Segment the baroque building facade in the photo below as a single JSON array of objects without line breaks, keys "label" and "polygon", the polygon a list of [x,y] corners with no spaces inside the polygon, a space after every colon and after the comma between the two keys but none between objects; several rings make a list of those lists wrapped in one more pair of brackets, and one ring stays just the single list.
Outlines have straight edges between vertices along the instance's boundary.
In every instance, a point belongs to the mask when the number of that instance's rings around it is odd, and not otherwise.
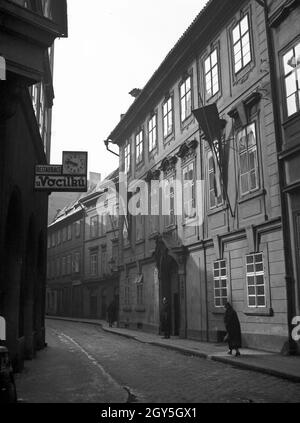
[{"label": "baroque building facade", "polygon": [[119,174],[118,170],[109,175],[107,179],[91,186],[87,193],[60,211],[48,228],[48,264],[47,287],[47,300],[46,311],[48,315],[101,319],[107,319],[107,307],[114,299],[118,304],[119,292],[119,278],[118,274],[119,256],[119,243],[118,212],[117,207],[111,214],[107,214],[108,200],[117,206],[116,193],[113,193],[113,198],[108,199],[107,190],[109,181],[113,182],[117,187]]},{"label": "baroque building facade", "polygon": [[[210,0],[170,52],[109,136],[107,141],[120,146],[120,173],[125,175],[126,190],[131,191],[141,211],[136,215],[120,216],[120,301],[119,318],[121,326],[159,332],[162,297],[169,297],[172,313],[172,335],[213,342],[222,340],[224,336],[224,304],[228,301],[232,303],[240,318],[244,346],[279,352],[291,336],[287,316],[288,305],[280,188],[271,82],[267,25],[265,10],[261,1],[224,1]],[[143,185],[155,185],[154,181],[164,182],[164,187],[146,194],[149,207],[146,212],[139,206],[147,200],[141,194]],[[163,203],[167,203],[167,213],[163,212]],[[181,192],[176,189],[176,184],[182,187]]]},{"label": "baroque building facade", "polygon": [[[56,38],[67,36],[67,1],[55,0],[20,0],[10,1],[2,0],[0,3],[1,31],[0,51],[1,55],[0,108],[0,136],[1,140],[0,177],[0,253],[2,258],[0,266],[0,314],[6,320],[6,339],[4,343],[8,348],[16,371],[22,369],[24,358],[32,358],[36,350],[45,347],[45,332],[44,328],[47,236],[47,216],[48,194],[34,192],[34,173],[35,165],[48,163],[50,147],[51,127],[51,110],[53,99],[52,70],[53,62],[53,45]],[[43,94],[35,90],[36,86],[43,87]]]}]

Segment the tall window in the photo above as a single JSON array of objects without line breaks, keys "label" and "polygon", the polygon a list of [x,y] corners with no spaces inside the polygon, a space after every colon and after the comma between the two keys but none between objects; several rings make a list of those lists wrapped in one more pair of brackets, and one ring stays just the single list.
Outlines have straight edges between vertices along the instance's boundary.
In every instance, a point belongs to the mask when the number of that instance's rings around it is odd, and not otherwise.
[{"label": "tall window", "polygon": [[223,201],[222,190],[221,186],[220,175],[218,171],[218,165],[215,158],[214,159],[214,155],[211,151],[208,155],[208,170],[209,192],[209,203],[210,209],[213,209],[222,205]]},{"label": "tall window", "polygon": [[300,111],[300,42],[299,42],[285,54],[283,58],[284,66],[285,92],[286,97],[287,111],[288,117]]},{"label": "tall window", "polygon": [[144,148],[144,141],[143,130],[141,130],[136,136],[136,164],[140,164],[143,160]]},{"label": "tall window", "polygon": [[209,56],[205,61],[205,75],[206,91],[206,95],[207,99],[211,98],[212,97],[218,93],[220,88],[219,79],[219,71],[218,56],[218,52],[216,48]]},{"label": "tall window", "polygon": [[128,277],[125,282],[124,291],[124,305],[130,305],[131,301],[130,285]]},{"label": "tall window", "polygon": [[254,123],[249,125],[238,133],[238,143],[240,166],[240,180],[241,194],[244,195],[253,191],[259,188],[259,181],[258,162],[257,149],[256,128]]},{"label": "tall window", "polygon": [[173,97],[169,97],[163,105],[163,124],[164,134],[164,138],[167,138],[173,131]]},{"label": "tall window", "polygon": [[102,247],[101,256],[101,271],[102,275],[105,274],[107,274],[107,250],[105,246],[103,249]]},{"label": "tall window", "polygon": [[220,307],[224,307],[228,300],[227,274],[226,260],[222,260],[220,261],[216,261],[214,264],[214,295],[215,307],[219,308]]},{"label": "tall window", "polygon": [[66,274],[66,259],[65,255],[62,259],[62,276],[65,276]]},{"label": "tall window", "polygon": [[94,252],[90,254],[90,275],[93,276],[97,276],[98,274],[98,252]]},{"label": "tall window", "polygon": [[72,240],[72,225],[68,225],[67,230],[67,239],[68,241]]},{"label": "tall window", "polygon": [[76,238],[79,238],[81,234],[81,221],[77,221],[76,223],[75,221],[75,234]]},{"label": "tall window", "polygon": [[90,218],[90,236],[91,238],[95,238],[98,237],[98,232],[99,220],[98,215]]},{"label": "tall window", "polygon": [[195,166],[193,162],[184,167],[183,172],[183,188],[184,210],[184,214],[185,220],[192,219],[196,217],[196,201],[195,178]]},{"label": "tall window", "polygon": [[137,289],[137,305],[143,305],[144,303],[144,288],[143,281],[136,285]]},{"label": "tall window", "polygon": [[163,212],[165,221],[165,225],[166,227],[175,225],[176,221],[175,214],[176,216],[175,205],[175,180],[174,176],[171,176],[165,181],[163,197]]},{"label": "tall window", "polygon": [[189,75],[181,85],[180,88],[180,94],[181,114],[181,121],[183,122],[191,115],[192,111],[192,99],[191,82],[191,78]]},{"label": "tall window", "polygon": [[264,267],[263,254],[259,253],[246,256],[246,272],[248,295],[248,307],[265,307],[266,305],[265,277],[264,276]]},{"label": "tall window", "polygon": [[67,238],[67,229],[68,228],[64,227],[63,226],[62,233],[63,237],[62,235],[63,242],[66,242]]},{"label": "tall window", "polygon": [[72,267],[72,273],[75,274],[80,272],[80,253],[76,252],[78,253],[73,254]]},{"label": "tall window", "polygon": [[149,152],[152,152],[157,146],[157,117],[155,113],[151,118],[148,123],[149,144]]},{"label": "tall window", "polygon": [[67,257],[67,275],[70,275],[72,270],[72,257],[73,256],[69,255]]},{"label": "tall window", "polygon": [[53,231],[52,236],[52,247],[55,247],[56,245],[56,241],[55,237],[56,239],[56,235]]},{"label": "tall window", "polygon": [[57,233],[57,245],[60,245],[61,243],[61,230],[59,229]]},{"label": "tall window", "polygon": [[58,278],[60,277],[61,267],[61,261],[59,257],[56,260],[56,277]]},{"label": "tall window", "polygon": [[160,198],[159,181],[154,180],[150,185],[149,189],[150,205],[150,212],[149,221],[150,225],[149,230],[150,230],[150,234],[153,234],[159,231],[159,226],[160,204]]},{"label": "tall window", "polygon": [[238,23],[234,28],[232,32],[233,41],[234,59],[234,69],[236,74],[241,70],[248,64],[252,61],[251,52],[250,29],[249,21],[249,17],[247,13]]},{"label": "tall window", "polygon": [[125,155],[125,173],[129,173],[131,166],[131,146],[130,142],[128,142],[125,147],[124,153]]}]

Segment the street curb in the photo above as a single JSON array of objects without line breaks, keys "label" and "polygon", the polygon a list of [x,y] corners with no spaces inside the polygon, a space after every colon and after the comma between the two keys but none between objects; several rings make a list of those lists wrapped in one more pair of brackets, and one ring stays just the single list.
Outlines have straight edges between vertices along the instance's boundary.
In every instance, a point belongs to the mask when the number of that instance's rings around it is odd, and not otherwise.
[{"label": "street curb", "polygon": [[257,372],[287,380],[296,383],[300,383],[300,377],[295,375],[288,374],[274,369],[266,368],[262,366],[256,365],[251,363],[251,364],[243,362],[236,360],[237,361],[232,361],[230,360],[225,357],[213,356],[214,355],[207,357],[210,359],[216,362],[220,362],[224,364],[228,364],[241,369],[254,371]]},{"label": "street curb", "polygon": [[252,364],[247,363],[236,360],[236,361],[231,360],[225,357],[212,355],[205,353],[187,349],[186,348],[172,345],[167,345],[163,343],[152,341],[144,341],[133,335],[117,332],[104,327],[100,322],[91,322],[79,319],[80,320],[75,320],[62,317],[50,317],[46,316],[46,319],[51,320],[58,320],[72,322],[77,323],[81,323],[93,325],[101,327],[103,331],[114,334],[115,335],[124,337],[128,339],[132,339],[138,342],[146,344],[164,348],[170,350],[176,351],[184,355],[194,356],[228,365],[245,370],[253,371],[276,377],[290,381],[296,383],[300,383],[300,377],[282,372],[277,370],[266,368],[258,365]]}]

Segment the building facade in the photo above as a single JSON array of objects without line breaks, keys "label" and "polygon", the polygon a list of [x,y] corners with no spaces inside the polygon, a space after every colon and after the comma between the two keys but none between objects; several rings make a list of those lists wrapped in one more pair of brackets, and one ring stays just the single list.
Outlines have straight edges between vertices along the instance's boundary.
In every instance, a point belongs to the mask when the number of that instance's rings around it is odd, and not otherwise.
[{"label": "building facade", "polygon": [[[37,0],[33,1],[26,0],[10,1],[3,0],[0,5],[1,31],[0,50],[1,54],[0,117],[1,154],[0,163],[0,194],[1,198],[0,221],[0,254],[2,258],[0,266],[0,315],[6,319],[6,344],[10,352],[15,370],[21,370],[24,358],[32,358],[36,350],[44,347],[45,339],[44,326],[47,234],[47,214],[48,194],[34,192],[34,165],[48,163],[50,143],[51,108],[53,99],[52,72],[53,44],[56,38],[67,36],[67,15],[66,2],[54,0],[44,1]],[[44,94],[37,103],[33,103],[32,98],[33,86],[44,86]]]},{"label": "building facade", "polygon": [[[284,229],[287,270],[287,278],[289,302],[288,317],[290,325],[296,316],[300,316],[300,263],[299,259],[300,237],[300,174],[299,170],[300,154],[300,44],[300,5],[298,1],[267,1],[267,8],[272,54],[272,63],[274,68],[273,83],[274,102],[277,126],[276,125],[279,159],[279,175],[281,179],[282,203],[282,212]],[[298,351],[300,346],[298,342]]]},{"label": "building facade", "polygon": [[[120,325],[158,332],[160,323],[160,309],[163,296],[169,298],[172,311],[172,334],[199,340],[215,342],[224,338],[224,304],[229,300],[238,313],[241,322],[244,346],[279,352],[289,337],[287,314],[287,295],[278,165],[265,12],[262,1],[221,1],[211,0],[176,44],[107,139],[120,147],[120,171],[126,175],[127,190],[136,195],[137,203],[148,203],[149,209],[140,211],[136,216],[120,217]],[[141,196],[136,179],[149,186],[155,181],[164,182],[163,187]],[[182,185],[181,193],[175,186]],[[164,213],[164,203],[169,211]]]},{"label": "building facade", "polygon": [[[47,314],[52,315],[103,319],[107,319],[107,308],[114,299],[118,304],[119,290],[119,277],[118,273],[119,245],[118,209],[117,208],[116,193],[108,194],[106,190],[108,180],[117,184],[119,172],[115,170],[107,179],[93,187],[77,201],[60,212],[48,229],[48,267],[47,290]],[[110,201],[116,208],[109,214],[107,209]]]}]

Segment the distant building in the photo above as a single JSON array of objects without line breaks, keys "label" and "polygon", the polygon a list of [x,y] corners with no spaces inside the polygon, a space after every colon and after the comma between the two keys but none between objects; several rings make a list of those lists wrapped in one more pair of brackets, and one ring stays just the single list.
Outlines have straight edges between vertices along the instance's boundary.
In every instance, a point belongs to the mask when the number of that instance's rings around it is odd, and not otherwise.
[{"label": "distant building", "polygon": [[7,344],[15,369],[22,369],[24,358],[32,358],[36,350],[44,347],[45,341],[44,319],[45,309],[46,255],[47,249],[47,216],[48,194],[34,192],[34,169],[36,164],[47,164],[49,159],[51,132],[51,109],[54,95],[52,82],[53,60],[53,44],[56,38],[67,36],[67,5],[65,0],[16,0],[12,1],[2,0],[0,8],[1,63],[5,65],[6,80],[0,80],[0,188],[0,257],[0,315],[6,319],[7,331]]},{"label": "distant building", "polygon": [[118,261],[119,257],[119,241],[118,208],[113,215],[107,215],[108,202],[105,189],[107,181],[113,181],[117,184],[119,171],[117,170],[101,183],[92,186],[89,191],[58,214],[48,229],[48,264],[47,287],[47,303],[46,312],[52,315],[106,319],[107,307],[114,298],[118,303],[119,289]]},{"label": "distant building", "polygon": [[[126,173],[128,184],[137,179],[145,181],[150,187],[151,181],[164,181],[167,187],[157,195],[149,195],[149,204],[158,215],[129,216],[130,224],[120,217],[120,325],[158,332],[160,311],[163,296],[168,297],[172,312],[172,335],[214,342],[224,339],[224,304],[229,300],[238,313],[241,322],[244,346],[279,351],[288,339],[287,298],[280,187],[279,183],[276,139],[270,81],[269,52],[263,2],[228,0],[210,0],[167,56],[108,138],[120,147],[120,171]],[[175,179],[181,182],[184,191],[178,196],[174,185]],[[162,215],[163,200],[168,203],[169,213]],[[177,215],[176,206],[182,204],[184,212]],[[203,190],[196,185],[197,180],[204,180]],[[194,110],[203,115],[205,119],[195,118]],[[203,211],[203,221],[198,224],[196,219]]]},{"label": "distant building", "polygon": [[[299,1],[278,0],[274,1],[268,0],[268,20],[270,27],[270,33],[273,50],[272,62],[275,72],[272,87],[276,117],[276,136],[278,145],[279,161],[279,172],[274,175],[275,179],[280,181],[282,196],[282,211],[285,243],[289,305],[288,316],[290,325],[294,317],[300,315],[300,189],[300,65],[300,6]],[[300,346],[298,342],[298,349],[300,352]]]}]

